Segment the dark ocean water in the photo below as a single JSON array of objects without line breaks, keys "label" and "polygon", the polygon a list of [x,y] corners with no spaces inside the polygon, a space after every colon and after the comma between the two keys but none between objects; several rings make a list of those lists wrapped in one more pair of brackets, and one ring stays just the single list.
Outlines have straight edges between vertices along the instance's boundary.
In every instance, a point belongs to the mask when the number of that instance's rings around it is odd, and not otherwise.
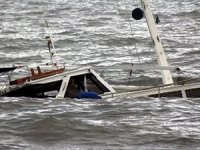
[{"label": "dark ocean water", "polygon": [[[21,150],[25,149],[30,150],[56,149],[60,150],[69,149],[135,149],[142,150],[173,149],[196,150],[200,149],[200,99],[160,98],[133,98],[131,95],[118,98],[104,99],[96,101],[86,100],[65,99],[61,100],[54,99],[16,98],[0,98],[0,149],[5,150]],[[45,18],[49,21],[50,28],[54,39],[57,52],[57,61],[71,65],[100,65],[107,66],[120,63],[150,64],[155,65],[156,61],[151,40],[144,19],[140,21],[134,21],[130,15],[133,8],[140,7],[139,0],[75,0],[71,1],[67,0],[21,0],[9,1],[0,0],[0,67],[16,64],[30,65],[35,66],[41,63],[45,63],[49,61],[49,56],[47,46],[45,39],[46,34],[44,28]],[[200,4],[199,0],[150,0],[153,11],[160,17],[161,22],[157,25],[170,64],[174,66],[179,66],[183,71],[182,76],[190,78],[193,77],[199,77],[200,65]],[[147,85],[158,81],[160,77],[160,73],[155,71],[134,71],[131,80],[131,85],[143,84]],[[113,71],[101,70],[100,73],[107,81],[113,84],[128,84],[129,72],[117,70]],[[174,72],[173,76],[177,76]]]}]

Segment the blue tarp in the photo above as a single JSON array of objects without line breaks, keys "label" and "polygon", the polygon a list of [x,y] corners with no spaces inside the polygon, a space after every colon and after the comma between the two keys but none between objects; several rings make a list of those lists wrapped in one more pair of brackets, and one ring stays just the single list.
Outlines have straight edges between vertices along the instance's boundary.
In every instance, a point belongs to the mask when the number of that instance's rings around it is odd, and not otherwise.
[{"label": "blue tarp", "polygon": [[79,92],[76,98],[81,99],[87,98],[92,99],[101,99],[101,97],[96,94],[98,93],[94,92]]}]

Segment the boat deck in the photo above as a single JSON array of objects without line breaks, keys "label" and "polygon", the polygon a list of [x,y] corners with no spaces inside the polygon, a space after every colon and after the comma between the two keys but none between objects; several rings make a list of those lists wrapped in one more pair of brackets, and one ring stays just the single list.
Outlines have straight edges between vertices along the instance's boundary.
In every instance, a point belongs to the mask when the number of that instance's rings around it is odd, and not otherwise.
[{"label": "boat deck", "polygon": [[195,83],[187,83],[183,85],[171,85],[161,86],[153,87],[143,88],[145,87],[133,89],[132,90],[130,89],[126,92],[124,91],[120,93],[116,94],[116,96],[119,96],[130,95],[134,97],[141,97],[145,96],[154,97],[187,97],[196,98],[200,97],[200,81],[199,81]]}]

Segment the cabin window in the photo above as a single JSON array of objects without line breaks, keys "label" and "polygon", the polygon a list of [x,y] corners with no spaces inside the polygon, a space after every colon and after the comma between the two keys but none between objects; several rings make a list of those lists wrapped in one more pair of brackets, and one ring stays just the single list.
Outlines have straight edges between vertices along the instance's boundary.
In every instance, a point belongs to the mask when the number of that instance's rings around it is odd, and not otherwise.
[{"label": "cabin window", "polygon": [[[106,92],[110,92],[109,91],[95,76],[91,73],[90,73],[86,75],[84,75],[74,76],[70,78],[68,86],[66,91],[65,96],[66,97],[74,98],[77,97],[78,93],[81,91],[96,92],[98,94],[102,94]],[[84,81],[85,80],[87,81]]]}]

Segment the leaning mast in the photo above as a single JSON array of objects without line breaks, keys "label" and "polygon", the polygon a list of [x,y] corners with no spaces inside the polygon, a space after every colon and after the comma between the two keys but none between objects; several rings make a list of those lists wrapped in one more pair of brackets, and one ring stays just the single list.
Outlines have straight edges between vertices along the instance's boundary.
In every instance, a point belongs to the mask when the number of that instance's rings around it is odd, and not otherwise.
[{"label": "leaning mast", "polygon": [[[155,22],[155,19],[152,12],[150,7],[149,2],[148,0],[141,0],[142,8],[143,6],[143,11],[146,17],[146,20],[148,25],[149,31],[150,33],[155,46],[156,55],[159,66],[169,66],[164,50],[158,33]],[[170,70],[161,70],[162,79],[164,84],[172,84],[173,82],[172,76]]]}]

